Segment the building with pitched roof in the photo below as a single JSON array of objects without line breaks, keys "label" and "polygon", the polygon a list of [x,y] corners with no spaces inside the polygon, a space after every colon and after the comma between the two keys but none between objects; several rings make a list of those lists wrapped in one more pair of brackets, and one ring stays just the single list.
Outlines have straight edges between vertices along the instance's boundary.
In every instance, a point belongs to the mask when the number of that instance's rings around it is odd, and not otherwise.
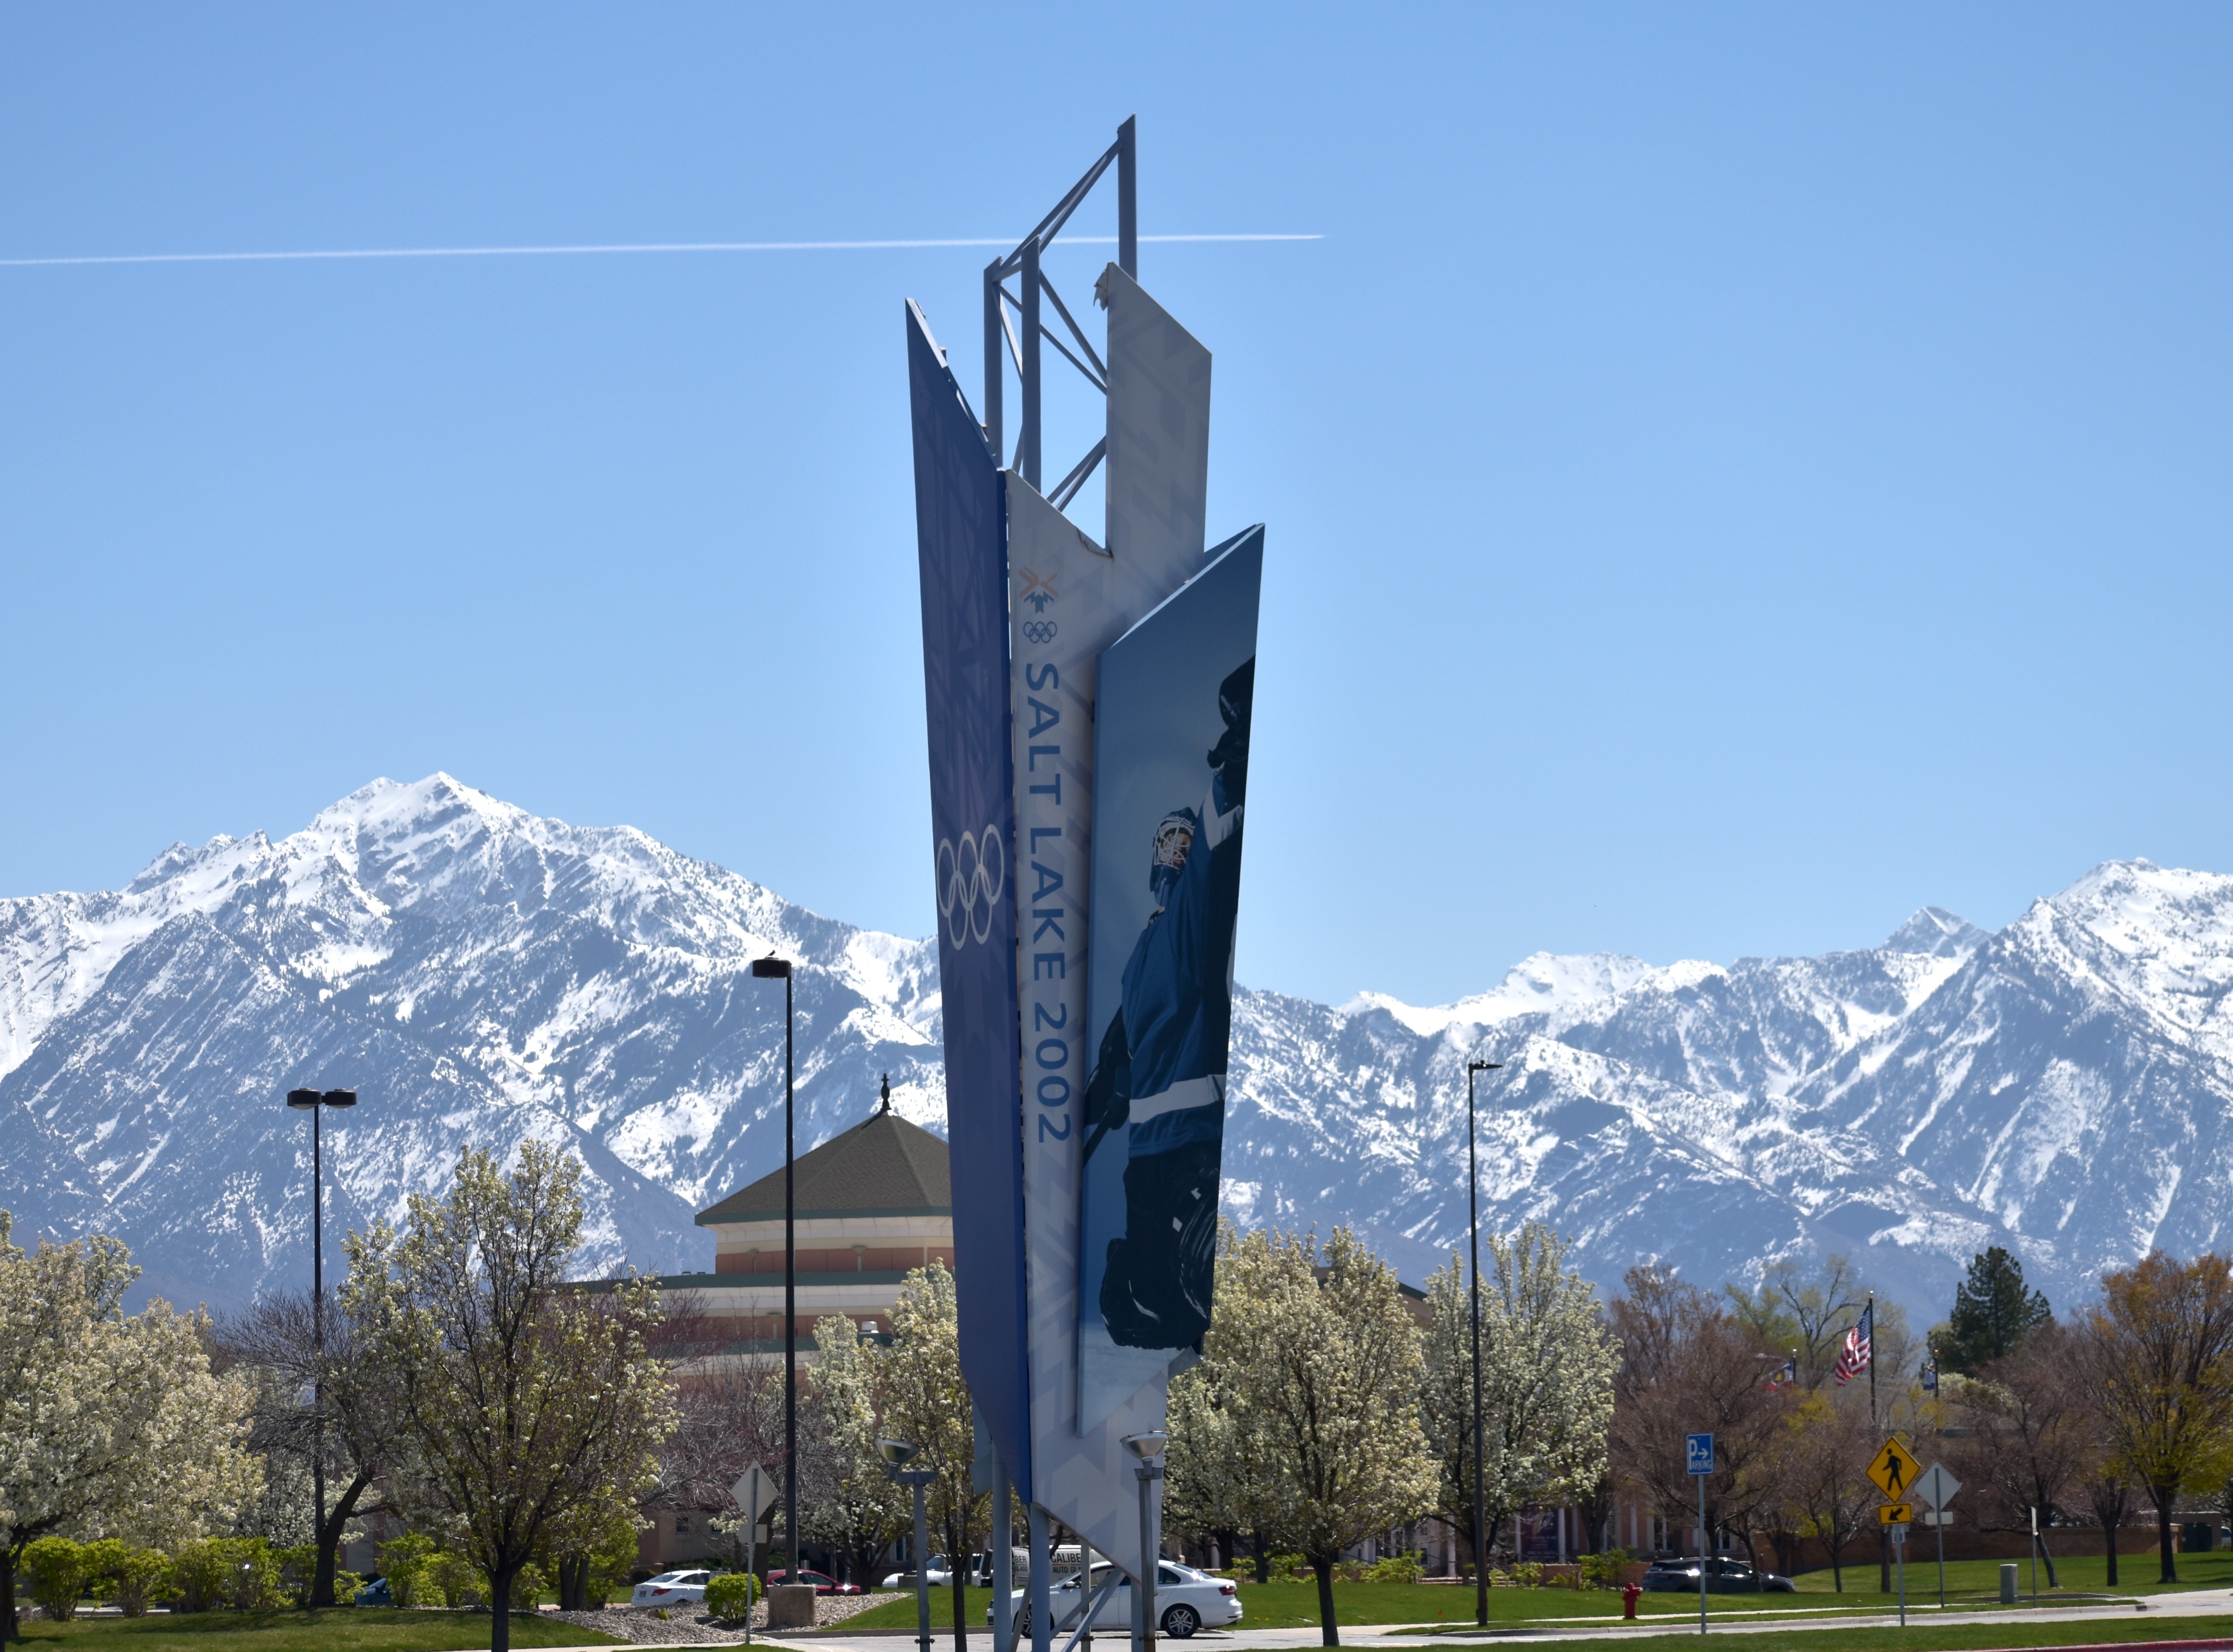
[{"label": "building with pitched roof", "polygon": [[[891,1312],[906,1273],[936,1260],[952,1267],[954,1255],[948,1149],[944,1140],[889,1111],[888,1102],[875,1113],[796,1159],[794,1163],[798,1335],[802,1363],[811,1362],[813,1325],[824,1316],[843,1313],[872,1335],[889,1336]],[[780,1168],[729,1194],[694,1218],[714,1237],[713,1272],[662,1277],[661,1292],[691,1292],[709,1320],[731,1329],[733,1351],[780,1359],[784,1335],[784,1175]]]}]

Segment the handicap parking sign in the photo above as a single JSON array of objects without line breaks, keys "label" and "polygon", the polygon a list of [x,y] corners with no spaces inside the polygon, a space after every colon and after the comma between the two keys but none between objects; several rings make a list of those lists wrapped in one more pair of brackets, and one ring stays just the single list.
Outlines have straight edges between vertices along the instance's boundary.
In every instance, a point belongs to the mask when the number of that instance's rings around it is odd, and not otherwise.
[{"label": "handicap parking sign", "polygon": [[1709,1476],[1714,1472],[1714,1438],[1711,1433],[1693,1433],[1686,1435],[1686,1456],[1687,1473],[1692,1476]]}]

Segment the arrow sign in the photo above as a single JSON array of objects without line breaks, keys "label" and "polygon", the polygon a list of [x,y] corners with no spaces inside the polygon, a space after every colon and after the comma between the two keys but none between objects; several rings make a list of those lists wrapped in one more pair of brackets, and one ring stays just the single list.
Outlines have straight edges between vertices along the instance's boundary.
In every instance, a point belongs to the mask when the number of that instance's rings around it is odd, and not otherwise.
[{"label": "arrow sign", "polygon": [[1693,1433],[1686,1434],[1686,1469],[1689,1475],[1699,1477],[1709,1476],[1714,1472],[1714,1436],[1709,1433]]},{"label": "arrow sign", "polygon": [[1922,1466],[1895,1437],[1888,1440],[1871,1462],[1867,1474],[1888,1499],[1905,1499]]},{"label": "arrow sign", "polygon": [[754,1524],[758,1524],[776,1502],[778,1488],[771,1475],[760,1465],[754,1462],[731,1487],[732,1495],[740,1510],[744,1511]]},{"label": "arrow sign", "polygon": [[1939,1464],[1935,1463],[1912,1482],[1910,1492],[1915,1499],[1934,1509],[1943,1510],[1963,1485]]},{"label": "arrow sign", "polygon": [[1901,1527],[1911,1523],[1913,1518],[1912,1505],[1905,1502],[1882,1504],[1879,1508],[1880,1525],[1886,1526]]}]

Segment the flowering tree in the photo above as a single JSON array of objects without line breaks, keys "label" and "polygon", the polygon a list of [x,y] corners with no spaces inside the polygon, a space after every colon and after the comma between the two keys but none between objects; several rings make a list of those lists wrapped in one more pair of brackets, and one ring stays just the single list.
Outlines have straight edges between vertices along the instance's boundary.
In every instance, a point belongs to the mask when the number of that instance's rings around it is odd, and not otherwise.
[{"label": "flowering tree", "polygon": [[491,1581],[492,1652],[508,1652],[510,1623],[503,1605],[533,1554],[559,1537],[579,1538],[633,1506],[657,1479],[659,1447],[676,1417],[665,1366],[648,1347],[660,1312],[648,1281],[584,1290],[564,1280],[583,1224],[579,1164],[531,1140],[509,1178],[491,1155],[470,1146],[461,1153],[447,1200],[412,1195],[409,1233],[400,1239],[384,1224],[348,1239],[350,1273],[343,1298],[381,1351],[409,1443],[394,1478],[399,1502],[452,1531]]},{"label": "flowering tree", "polygon": [[952,1561],[956,1648],[966,1644],[965,1577],[982,1499],[971,1483],[975,1444],[971,1398],[960,1363],[957,1303],[954,1276],[941,1262],[907,1274],[892,1315],[892,1343],[876,1361],[877,1407],[887,1434],[915,1443],[919,1449],[909,1466],[935,1471],[937,1478],[928,1489],[928,1515]]},{"label": "flowering tree", "polygon": [[1263,1231],[1223,1236],[1214,1316],[1204,1342],[1204,1361],[1227,1413],[1225,1444],[1267,1466],[1266,1484],[1276,1503],[1266,1523],[1299,1546],[1317,1571],[1324,1645],[1340,1644],[1332,1594],[1332,1572],[1341,1550],[1390,1526],[1407,1523],[1434,1507],[1436,1472],[1419,1421],[1418,1394],[1423,1369],[1420,1334],[1387,1266],[1344,1229],[1337,1229],[1321,1253],[1314,1238]]},{"label": "flowering tree", "polygon": [[831,1314],[818,1320],[814,1329],[818,1359],[809,1377],[824,1434],[827,1466],[816,1497],[801,1515],[811,1534],[847,1556],[851,1569],[864,1581],[884,1543],[907,1527],[911,1510],[907,1493],[889,1479],[876,1443],[879,1434],[877,1390],[883,1349],[860,1332],[850,1317]]},{"label": "flowering tree", "polygon": [[[1494,1545],[1501,1525],[1526,1506],[1587,1498],[1604,1477],[1619,1348],[1602,1319],[1593,1286],[1565,1265],[1566,1243],[1548,1227],[1530,1221],[1514,1236],[1492,1235],[1481,1296],[1482,1483],[1486,1544]],[[1469,1540],[1472,1535],[1473,1363],[1469,1277],[1455,1255],[1429,1279],[1430,1322],[1422,1412],[1439,1472],[1443,1515]]]},{"label": "flowering tree", "polygon": [[227,1515],[254,1492],[256,1465],[241,1448],[250,1393],[247,1384],[212,1375],[203,1345],[204,1319],[179,1315],[159,1300],[130,1317],[120,1311],[124,1293],[139,1273],[120,1242],[100,1237],[27,1251],[10,1242],[11,1218],[0,1211],[0,1636],[16,1632],[16,1571],[25,1547],[50,1532],[171,1542],[197,1535],[205,1518]]}]

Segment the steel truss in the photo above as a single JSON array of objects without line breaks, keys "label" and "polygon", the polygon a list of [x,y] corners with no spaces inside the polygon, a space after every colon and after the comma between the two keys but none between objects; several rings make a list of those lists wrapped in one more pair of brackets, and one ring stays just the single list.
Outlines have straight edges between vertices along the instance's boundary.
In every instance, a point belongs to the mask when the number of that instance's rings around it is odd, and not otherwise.
[{"label": "steel truss", "polygon": [[[1042,269],[1042,258],[1068,220],[1113,164],[1116,173],[1119,267],[1137,279],[1136,117],[1129,117],[1119,126],[1116,140],[1012,252],[987,265],[983,277],[984,428],[987,442],[997,460],[1006,453],[1004,421],[1005,354],[1015,365],[1020,386],[1020,413],[1013,452],[1004,461],[1035,487],[1043,486],[1041,441],[1042,342],[1049,343],[1097,389],[1107,395],[1107,367]],[[1051,504],[1063,509],[1091,476],[1106,453],[1105,435],[1046,493]],[[1045,323],[1042,299],[1066,330],[1068,342]],[[1016,277],[1018,291],[1011,292],[1006,283]]]}]

